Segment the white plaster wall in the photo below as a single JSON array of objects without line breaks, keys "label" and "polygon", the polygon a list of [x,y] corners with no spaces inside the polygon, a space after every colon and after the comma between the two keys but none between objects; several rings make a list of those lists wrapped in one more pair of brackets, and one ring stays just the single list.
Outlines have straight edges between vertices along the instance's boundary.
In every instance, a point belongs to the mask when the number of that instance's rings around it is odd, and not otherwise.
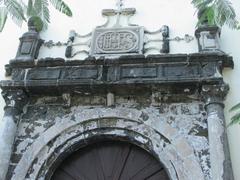
[{"label": "white plaster wall", "polygon": [[[230,119],[233,114],[234,113],[229,113],[229,109],[234,105],[240,102],[240,54],[239,47],[240,35],[240,31],[232,30],[228,28],[224,27],[222,30],[221,43],[222,50],[229,54],[233,56],[235,65],[234,70],[229,69],[224,71],[224,76],[225,82],[227,82],[230,86],[230,91],[225,102],[225,114],[227,123],[229,123]],[[227,129],[229,141],[231,158],[232,161],[235,180],[239,180],[240,178],[240,150],[240,140],[239,142],[240,136],[240,124],[229,127],[228,129]],[[232,0],[233,5],[235,8],[238,17],[240,17],[240,5],[238,0]]]},{"label": "white plaster wall", "polygon": [[[162,0],[125,0],[125,7],[135,7],[137,10],[137,14],[132,18],[132,22],[144,26],[150,30],[154,30],[158,29],[165,24],[170,27],[170,36],[173,37],[178,36],[182,37],[186,34],[194,35],[196,20],[195,10],[191,4],[191,0],[170,0],[166,1]],[[58,13],[55,9],[51,8],[51,23],[47,31],[41,33],[41,37],[46,40],[52,39],[54,41],[66,41],[68,38],[68,34],[71,29],[75,30],[80,34],[86,34],[94,29],[95,26],[103,24],[105,20],[101,15],[101,10],[105,8],[115,8],[116,0],[89,0],[85,1],[81,0],[64,0],[70,5],[74,15],[70,18]],[[238,49],[238,46],[240,38],[240,31],[233,31],[225,27],[222,29],[221,45],[223,50],[234,57],[235,65],[235,70],[226,70],[224,73],[225,77],[225,81],[229,83],[231,89],[226,101],[226,112],[227,122],[229,122],[230,116],[228,110],[233,105],[240,101],[240,95],[239,91],[240,83],[240,53]],[[4,65],[8,63],[9,60],[15,57],[18,45],[18,39],[27,29],[25,23],[22,28],[18,28],[9,18],[4,30],[0,35],[0,79],[5,79],[4,72]],[[239,140],[240,136],[240,125],[236,125],[229,128],[228,129],[231,153],[234,171],[234,175],[236,180],[240,179],[240,172],[238,167],[240,167],[240,152],[239,154],[240,144]],[[186,53],[197,52],[197,44],[195,40],[190,43],[180,42],[171,42],[171,53]],[[50,50],[43,48],[40,51],[40,57],[64,57],[65,49],[63,48],[54,48]],[[238,0],[232,0],[236,11],[240,18],[240,5]],[[0,116],[4,115],[3,114],[4,101],[0,97]],[[84,58],[80,56],[79,59]]]}]

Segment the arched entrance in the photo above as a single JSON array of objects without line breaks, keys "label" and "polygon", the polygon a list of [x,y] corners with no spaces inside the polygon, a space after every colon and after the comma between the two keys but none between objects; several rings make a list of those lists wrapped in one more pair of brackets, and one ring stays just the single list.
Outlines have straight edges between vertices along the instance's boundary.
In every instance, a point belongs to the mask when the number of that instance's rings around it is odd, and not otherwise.
[{"label": "arched entrance", "polygon": [[108,141],[104,142],[100,142],[90,145],[79,150],[74,153],[64,160],[54,173],[51,180],[131,180],[168,180],[169,178],[163,166],[149,153],[139,147],[135,145],[124,142]]}]

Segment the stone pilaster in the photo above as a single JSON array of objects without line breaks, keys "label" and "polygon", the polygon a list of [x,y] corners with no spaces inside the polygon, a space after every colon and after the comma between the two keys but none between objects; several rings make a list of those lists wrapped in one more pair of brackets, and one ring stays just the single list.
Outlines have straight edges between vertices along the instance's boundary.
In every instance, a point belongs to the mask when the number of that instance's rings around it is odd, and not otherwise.
[{"label": "stone pilaster", "polygon": [[24,106],[27,102],[27,97],[24,91],[22,90],[3,90],[2,93],[3,98],[5,99],[6,105],[4,109],[4,116],[2,120],[1,122],[0,120],[0,180],[4,180],[8,169],[14,141],[18,123],[21,114]]},{"label": "stone pilaster", "polygon": [[225,83],[218,85],[204,85],[202,88],[202,95],[205,102],[205,107],[207,112],[208,130],[209,145],[210,151],[210,155],[211,175],[213,180],[233,180],[233,177],[230,157],[227,137],[226,130],[224,112],[224,106],[223,101],[228,92],[229,88]]}]

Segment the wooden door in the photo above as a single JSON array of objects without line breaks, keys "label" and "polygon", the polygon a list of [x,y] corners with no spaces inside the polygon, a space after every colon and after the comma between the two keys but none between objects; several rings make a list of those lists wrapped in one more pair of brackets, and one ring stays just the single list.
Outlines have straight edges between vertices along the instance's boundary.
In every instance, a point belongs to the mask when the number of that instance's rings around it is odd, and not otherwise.
[{"label": "wooden door", "polygon": [[137,146],[131,144],[120,142],[100,142],[83,148],[78,151],[74,153],[65,160],[62,163],[57,169],[51,179],[52,180],[167,180],[169,179],[166,172],[161,164],[152,156],[147,152]]}]

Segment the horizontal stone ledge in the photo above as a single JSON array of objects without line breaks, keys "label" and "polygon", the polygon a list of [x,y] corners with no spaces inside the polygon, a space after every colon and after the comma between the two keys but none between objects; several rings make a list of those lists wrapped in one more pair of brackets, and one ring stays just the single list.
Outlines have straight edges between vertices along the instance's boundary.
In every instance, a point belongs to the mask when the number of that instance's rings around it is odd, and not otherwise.
[{"label": "horizontal stone ledge", "polygon": [[125,55],[118,58],[114,58],[100,57],[97,59],[94,57],[88,57],[83,60],[66,60],[62,58],[51,58],[49,57],[35,60],[30,62],[18,59],[18,60],[14,59],[10,61],[10,68],[23,68],[44,67],[48,67],[67,66],[90,65],[103,65],[122,64],[126,64],[149,63],[191,63],[198,62],[202,63],[206,62],[221,61],[223,67],[230,68],[234,68],[233,58],[224,53],[209,52],[207,53],[203,53],[183,54],[163,54],[149,55],[145,57],[144,55]]},{"label": "horizontal stone ledge", "polygon": [[180,82],[176,80],[162,81],[147,81],[139,80],[128,81],[108,82],[89,80],[82,81],[76,80],[41,80],[19,81],[12,81],[8,80],[0,82],[0,86],[2,90],[22,89],[30,93],[35,94],[53,94],[70,93],[75,91],[77,92],[98,94],[99,93],[106,93],[110,92],[123,94],[127,94],[146,93],[159,92],[165,94],[182,94],[189,95],[194,94],[200,90],[202,85],[211,84],[220,84],[223,82],[222,78],[213,78],[215,79],[202,80],[202,81],[198,79],[194,80],[184,80]]},{"label": "horizontal stone ledge", "polygon": [[218,62],[194,63],[174,63],[148,63],[126,64],[104,65],[80,65],[76,66],[44,67],[37,67],[25,69],[23,68],[17,68],[12,71],[12,81],[24,81],[24,83],[28,83],[28,81],[37,80],[62,81],[66,80],[67,81],[83,83],[86,82],[95,81],[92,83],[113,83],[117,82],[128,83],[135,83],[139,82],[146,83],[150,82],[158,83],[171,82],[200,81],[205,81],[223,78],[221,73],[222,69]]}]

